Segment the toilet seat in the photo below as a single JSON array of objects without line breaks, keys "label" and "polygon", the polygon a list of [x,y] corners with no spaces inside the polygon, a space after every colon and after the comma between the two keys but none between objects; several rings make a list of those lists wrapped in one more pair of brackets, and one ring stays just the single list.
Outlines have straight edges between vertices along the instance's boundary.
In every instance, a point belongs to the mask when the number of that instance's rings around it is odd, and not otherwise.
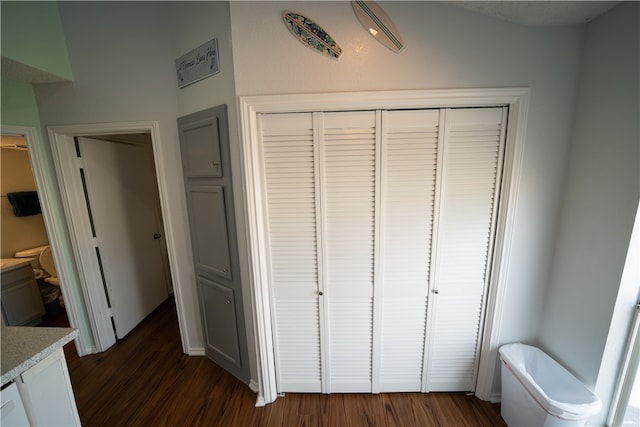
[{"label": "toilet seat", "polygon": [[47,277],[44,279],[45,283],[47,283],[57,287],[61,286],[60,285],[59,279],[57,277],[51,276],[52,277]]},{"label": "toilet seat", "polygon": [[[57,273],[52,253],[50,246],[46,246],[42,251],[39,256],[39,261],[40,265],[44,271],[57,280]],[[58,284],[59,287],[59,281]]]},{"label": "toilet seat", "polygon": [[40,246],[33,248],[22,250],[15,253],[15,257],[18,258],[26,258],[39,257],[45,249],[49,248],[49,245],[42,245],[44,246]]},{"label": "toilet seat", "polygon": [[39,279],[43,278],[46,283],[59,287],[60,285],[50,245],[44,245],[39,247],[23,250],[15,253],[16,258],[31,258],[35,277]]}]

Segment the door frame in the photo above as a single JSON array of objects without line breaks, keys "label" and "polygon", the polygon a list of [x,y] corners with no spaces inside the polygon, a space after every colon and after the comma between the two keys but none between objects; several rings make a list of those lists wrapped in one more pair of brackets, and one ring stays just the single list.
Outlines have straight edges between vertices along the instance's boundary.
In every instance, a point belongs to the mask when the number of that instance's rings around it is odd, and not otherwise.
[{"label": "door frame", "polygon": [[[55,178],[55,174],[51,171],[47,161],[47,156],[39,133],[35,127],[8,125],[1,125],[1,134],[6,135],[22,136],[26,139],[30,162],[42,210],[42,214],[50,245],[54,255],[64,254],[66,250],[62,242],[65,238],[64,226],[61,222],[64,218],[63,213],[54,208],[57,204],[55,200],[55,191],[52,187],[51,177],[48,172]],[[66,312],[71,327],[80,328],[80,333],[75,341],[77,351],[80,356],[95,352],[95,346],[92,338],[97,334],[93,324],[89,325],[90,329],[86,330],[83,323],[80,319],[82,310],[75,310],[75,304],[86,304],[85,297],[70,285],[75,275],[69,258],[57,256],[56,261],[56,268],[60,282],[61,290],[67,302]]]},{"label": "door frame", "polygon": [[481,347],[476,389],[476,395],[483,400],[495,400],[491,393],[499,344],[506,286],[515,218],[515,211],[521,172],[530,92],[529,88],[495,88],[491,89],[469,89],[361,92],[248,96],[240,96],[239,105],[242,169],[245,190],[243,202],[247,215],[247,243],[250,271],[249,277],[254,321],[259,390],[256,405],[263,406],[276,400],[277,394],[268,269],[268,254],[263,193],[263,169],[261,163],[261,153],[258,114],[269,113],[389,109],[407,109],[509,106],[506,146],[500,205],[496,227],[495,245],[486,304],[484,327],[480,337]]},{"label": "door frame", "polygon": [[163,219],[164,233],[167,248],[171,278],[173,285],[183,352],[187,352],[185,339],[186,335],[183,300],[179,279],[176,275],[177,255],[174,243],[175,232],[165,218],[170,199],[163,178],[165,174],[160,140],[159,123],[155,121],[56,126],[48,127],[48,131],[56,175],[71,239],[73,254],[78,271],[80,286],[85,296],[85,307],[91,324],[96,352],[104,351],[115,343],[116,337],[111,322],[106,296],[103,288],[100,267],[94,254],[95,250],[82,182],[77,171],[78,165],[74,137],[139,133],[149,133],[151,137],[154,162],[156,171],[156,180]]}]

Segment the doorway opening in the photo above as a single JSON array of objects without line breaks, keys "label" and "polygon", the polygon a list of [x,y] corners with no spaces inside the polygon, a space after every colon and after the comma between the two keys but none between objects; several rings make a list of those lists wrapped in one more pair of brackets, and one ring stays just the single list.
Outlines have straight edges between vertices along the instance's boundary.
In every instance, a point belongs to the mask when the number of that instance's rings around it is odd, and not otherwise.
[{"label": "doorway opening", "polygon": [[74,138],[77,162],[76,171],[80,176],[95,249],[95,257],[97,261],[110,318],[117,338],[121,339],[165,300],[172,291],[159,197],[150,133],[139,134],[101,135]]},{"label": "doorway opening", "polygon": [[[61,293],[55,265],[51,256],[49,237],[40,206],[35,180],[25,136],[2,134],[0,138],[0,155],[2,175],[0,181],[2,195],[1,200],[1,252],[3,277],[2,298],[2,311],[4,324],[11,326],[33,325],[38,326],[69,326],[64,311],[64,299]],[[20,280],[14,281],[14,269],[22,271]],[[5,283],[5,273],[13,278]],[[60,318],[65,318],[59,325]]]},{"label": "doorway opening", "polygon": [[[174,292],[175,276],[171,236],[166,231],[164,216],[168,202],[160,180],[162,163],[158,161],[159,128],[156,122],[137,122],[101,125],[63,126],[50,128],[49,133],[53,160],[66,218],[81,291],[84,296],[84,304],[80,308],[86,310],[90,330],[95,342],[93,352],[104,351],[122,338]],[[174,298],[184,351],[185,344],[180,295],[176,285]]]}]

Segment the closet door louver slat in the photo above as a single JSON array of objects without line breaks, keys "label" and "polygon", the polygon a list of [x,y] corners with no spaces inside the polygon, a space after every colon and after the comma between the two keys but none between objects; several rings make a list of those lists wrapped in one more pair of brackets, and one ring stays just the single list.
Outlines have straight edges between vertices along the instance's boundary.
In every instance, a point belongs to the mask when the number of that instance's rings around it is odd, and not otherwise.
[{"label": "closet door louver slat", "polygon": [[371,392],[371,372],[373,299],[375,196],[376,148],[376,112],[322,113],[321,129],[321,158],[323,185],[324,244],[326,252],[326,265],[325,302],[328,306],[328,392]]},{"label": "closet door louver slat", "polygon": [[279,392],[321,392],[320,317],[317,292],[318,282],[314,154],[314,146],[311,114],[261,115],[268,236],[271,262],[270,267],[274,334]]},{"label": "closet door louver slat", "polygon": [[439,110],[383,112],[382,199],[382,265],[378,267],[383,269],[382,296],[383,300],[381,313],[382,331],[380,338],[380,369],[379,392],[420,391],[421,387],[424,348],[429,267],[438,142]]},{"label": "closet door louver slat", "polygon": [[434,289],[438,291],[428,309],[433,310],[428,338],[427,391],[465,391],[474,390],[478,348],[478,339],[481,325],[494,218],[494,206],[498,194],[499,163],[504,142],[503,109],[498,108],[446,110],[443,164],[440,204],[434,271]]}]

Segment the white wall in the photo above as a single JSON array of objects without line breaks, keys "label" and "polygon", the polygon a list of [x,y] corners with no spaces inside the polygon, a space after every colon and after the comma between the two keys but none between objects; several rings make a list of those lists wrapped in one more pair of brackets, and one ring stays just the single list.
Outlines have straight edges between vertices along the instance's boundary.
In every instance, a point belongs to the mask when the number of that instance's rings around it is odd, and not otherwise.
[{"label": "white wall", "polygon": [[639,6],[637,2],[626,2],[587,25],[585,45],[572,145],[570,150],[555,249],[540,334],[541,345],[589,386],[594,388],[604,373],[600,369],[618,293],[640,192],[639,157],[639,109],[640,43]]},{"label": "white wall", "polygon": [[[231,2],[230,9],[237,95],[444,88],[473,88],[526,86],[532,88],[523,167],[516,209],[515,231],[506,287],[506,308],[502,320],[502,342],[523,341],[536,343],[549,267],[565,161],[569,144],[578,76],[583,27],[536,28],[507,23],[436,2],[379,2],[399,30],[406,46],[401,53],[395,54],[374,40],[361,26],[348,2]],[[325,28],[344,50],[338,61],[324,57],[304,46],[291,35],[280,17],[283,11],[295,11],[309,17]]]},{"label": "white wall", "polygon": [[174,285],[186,308],[180,315],[187,335],[183,337],[187,350],[203,348],[202,337],[190,245],[187,237],[189,233],[176,122],[178,115],[178,102],[171,34],[172,13],[171,4],[162,2],[60,2],[59,7],[74,75],[74,83],[36,85],[35,90],[42,126],[141,121],[158,121],[161,141],[160,160],[166,174],[158,177],[169,195],[170,203],[164,207],[165,226],[173,236],[174,250],[176,257],[173,274]]}]

